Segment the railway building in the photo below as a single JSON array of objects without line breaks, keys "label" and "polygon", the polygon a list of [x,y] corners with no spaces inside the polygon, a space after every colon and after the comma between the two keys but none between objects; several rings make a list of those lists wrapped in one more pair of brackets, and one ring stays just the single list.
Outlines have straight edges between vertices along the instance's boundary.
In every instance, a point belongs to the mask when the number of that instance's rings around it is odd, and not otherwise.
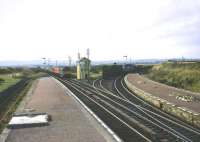
[{"label": "railway building", "polygon": [[112,64],[114,65],[104,65],[103,68],[103,78],[106,79],[110,78],[114,78],[118,76],[122,75],[123,71],[122,65]]},{"label": "railway building", "polygon": [[77,79],[82,80],[80,79],[85,79],[89,78],[90,68],[90,64],[91,62],[88,58],[84,57],[80,59],[77,63]]}]

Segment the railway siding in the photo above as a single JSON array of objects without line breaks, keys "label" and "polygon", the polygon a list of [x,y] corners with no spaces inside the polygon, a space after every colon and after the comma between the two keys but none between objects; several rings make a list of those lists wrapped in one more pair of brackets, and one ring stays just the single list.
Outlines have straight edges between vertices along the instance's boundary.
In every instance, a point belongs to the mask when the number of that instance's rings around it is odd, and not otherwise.
[{"label": "railway siding", "polygon": [[197,112],[188,108],[186,107],[188,106],[181,106],[178,104],[172,103],[172,102],[162,98],[162,97],[157,96],[153,93],[152,92],[150,93],[146,91],[145,91],[138,87],[129,80],[131,79],[127,77],[131,75],[129,74],[124,77],[124,80],[128,88],[134,93],[146,101],[152,104],[158,108],[179,118],[182,120],[187,122],[191,124],[200,128],[200,113]]}]

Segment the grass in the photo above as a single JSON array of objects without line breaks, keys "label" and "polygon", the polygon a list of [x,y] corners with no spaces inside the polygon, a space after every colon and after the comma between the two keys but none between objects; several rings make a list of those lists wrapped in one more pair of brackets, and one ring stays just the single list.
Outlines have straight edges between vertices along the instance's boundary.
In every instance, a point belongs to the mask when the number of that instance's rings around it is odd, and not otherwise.
[{"label": "grass", "polygon": [[4,91],[5,90],[11,86],[14,85],[22,79],[17,77],[13,77],[10,75],[0,75],[0,79],[2,80],[0,84],[0,92]]},{"label": "grass", "polygon": [[100,72],[90,72],[90,79],[94,80],[98,78],[102,77],[102,71],[98,71]]},{"label": "grass", "polygon": [[168,62],[160,65],[156,65],[145,75],[151,79],[165,84],[179,88],[181,88],[195,92],[200,92],[200,63],[168,63]]},{"label": "grass", "polygon": [[33,80],[30,80],[24,88],[18,93],[14,93],[13,96],[13,100],[10,101],[10,103],[9,101],[7,105],[9,105],[6,110],[3,111],[5,111],[3,116],[1,117],[0,122],[0,134],[4,128],[5,128],[12,117],[13,114],[16,110],[24,96],[26,95],[32,84]]}]

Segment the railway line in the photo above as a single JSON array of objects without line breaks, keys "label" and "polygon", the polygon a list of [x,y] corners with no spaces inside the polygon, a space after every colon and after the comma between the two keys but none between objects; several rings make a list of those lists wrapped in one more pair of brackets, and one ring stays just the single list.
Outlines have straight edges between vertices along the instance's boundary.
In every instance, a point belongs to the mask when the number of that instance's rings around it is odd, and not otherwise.
[{"label": "railway line", "polygon": [[[164,116],[162,117],[169,120],[170,119],[171,119],[179,123],[184,124],[181,126],[188,125],[186,126],[192,129],[196,129],[194,130],[198,131],[200,130],[194,128],[194,127],[187,124],[182,121],[181,121],[173,116],[170,115],[162,111],[146,102],[130,91],[126,86],[123,80],[118,81],[116,81],[120,79],[118,78],[113,81],[113,89],[120,97],[121,95],[123,99],[127,99],[126,100],[139,106],[143,106],[140,108],[142,108],[149,111],[150,112],[155,114],[158,113],[156,114],[161,114]],[[105,88],[102,84],[101,87]],[[102,83],[102,80],[101,81]]]},{"label": "railway line", "polygon": [[[84,89],[83,87],[79,87],[74,83],[73,82],[59,79],[62,83],[70,89],[82,102],[86,105],[106,124],[124,141],[139,141],[143,142],[148,141],[150,142],[151,140],[144,136],[135,129],[130,126],[127,122],[124,122],[120,117],[119,119],[120,112],[118,112],[114,109],[109,107],[109,104],[104,104],[100,99],[100,98],[88,90]],[[117,112],[115,113],[115,115],[113,111]]]},{"label": "railway line", "polygon": [[[143,114],[140,115],[145,116],[144,119],[145,117],[152,120],[152,122],[155,122],[154,125],[159,124],[159,126],[162,126],[162,128],[164,131],[168,131],[170,133],[174,132],[173,133],[173,134],[180,138],[183,137],[183,139],[188,139],[185,141],[194,141],[192,140],[191,140],[183,135],[178,131],[174,130],[173,128],[169,127],[164,123],[161,122],[163,121],[158,121],[157,118],[155,118],[148,114],[150,112],[146,112],[141,109],[140,106],[136,105],[135,107],[132,106],[130,106],[129,102],[130,104],[130,102],[123,99],[120,100],[124,100],[124,101],[129,103],[127,104],[123,103],[123,105],[125,105],[132,110],[133,110],[136,111],[137,110],[134,110],[135,108],[136,107],[137,108],[138,106],[141,112],[142,110]],[[139,112],[137,111],[137,114],[134,115],[139,115]],[[148,126],[147,124],[147,127],[151,127],[153,126]],[[160,131],[157,132],[160,133],[162,135]],[[143,124],[145,123],[143,122],[142,122]],[[158,130],[157,127],[156,130]],[[198,137],[197,135],[197,140],[198,138]],[[114,99],[113,97],[112,99]],[[198,135],[198,133],[196,134]],[[193,137],[192,139],[194,139]]]},{"label": "railway line", "polygon": [[[113,89],[117,90],[108,90],[101,79],[94,81],[92,85],[91,84],[75,80],[66,80],[58,79],[65,85],[94,112],[124,141],[186,141],[191,142],[195,141],[199,141],[200,137],[200,133],[199,129],[195,128],[177,120],[171,116],[164,114],[155,108],[144,102],[139,98],[135,97],[126,87],[123,83],[123,79],[119,78],[115,82]],[[116,91],[118,93],[112,93]]]},{"label": "railway line", "polygon": [[[192,141],[199,141],[200,139],[200,132],[199,128],[195,128],[195,127],[188,124],[162,111],[157,108],[156,108],[144,101],[140,98],[138,97],[130,91],[129,91],[124,82],[123,78],[118,78],[113,81],[113,86],[114,91],[118,93],[118,96],[124,96],[120,98],[127,100],[132,105],[137,105],[138,107],[146,112],[146,115],[153,117],[155,120],[159,120],[162,124],[165,124],[168,129],[170,129],[175,132],[178,132],[188,138]],[[102,82],[101,80],[101,84],[104,84]],[[132,108],[131,105],[129,107],[130,108]],[[100,86],[103,87],[102,85]],[[105,87],[104,88],[105,90]]]}]

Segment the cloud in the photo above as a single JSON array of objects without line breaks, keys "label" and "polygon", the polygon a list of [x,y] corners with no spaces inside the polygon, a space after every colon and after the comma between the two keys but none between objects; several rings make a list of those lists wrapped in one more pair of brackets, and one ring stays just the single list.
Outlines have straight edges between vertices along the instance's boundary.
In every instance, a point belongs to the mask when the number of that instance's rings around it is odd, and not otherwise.
[{"label": "cloud", "polygon": [[[55,1],[51,0],[9,0],[2,5],[3,0],[0,0],[0,39],[1,59],[21,59],[26,60],[39,59],[43,57],[58,59],[66,58],[70,55],[77,60],[77,52],[80,51],[84,56],[87,48],[91,49],[91,58],[94,60],[101,60],[120,59],[126,54],[131,57],[136,58],[162,58],[179,57],[190,54],[192,54],[188,56],[197,57],[199,56],[190,50],[197,51],[199,44],[198,39],[200,35],[199,28],[200,20],[200,2],[193,0],[167,0],[163,1],[157,0],[129,0],[125,1],[115,0],[104,0],[100,1],[86,0],[85,1],[79,0],[68,1],[64,0],[59,0]],[[190,49],[191,45],[194,48]]]}]

